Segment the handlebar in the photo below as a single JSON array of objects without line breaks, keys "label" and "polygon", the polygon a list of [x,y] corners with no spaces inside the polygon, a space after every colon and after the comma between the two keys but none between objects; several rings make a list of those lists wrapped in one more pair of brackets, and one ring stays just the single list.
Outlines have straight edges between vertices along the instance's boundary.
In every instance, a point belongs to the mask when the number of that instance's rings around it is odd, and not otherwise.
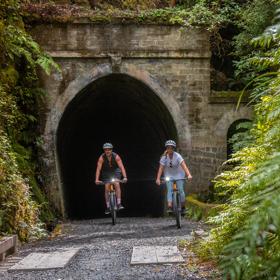
[{"label": "handlebar", "polygon": [[[160,184],[165,184],[167,182],[171,182],[178,181],[172,178],[169,178],[168,181],[165,177],[165,179],[161,179],[160,182]],[[190,180],[188,178],[184,178],[179,180],[186,180],[184,181]]]},{"label": "handlebar", "polygon": [[[109,183],[112,184],[116,182],[123,183],[125,183],[123,184],[127,183],[127,180],[125,180],[121,179],[123,180],[115,179],[113,180],[107,183],[109,184]],[[101,181],[101,182],[96,185],[103,185],[108,184],[106,183],[105,183]]]}]

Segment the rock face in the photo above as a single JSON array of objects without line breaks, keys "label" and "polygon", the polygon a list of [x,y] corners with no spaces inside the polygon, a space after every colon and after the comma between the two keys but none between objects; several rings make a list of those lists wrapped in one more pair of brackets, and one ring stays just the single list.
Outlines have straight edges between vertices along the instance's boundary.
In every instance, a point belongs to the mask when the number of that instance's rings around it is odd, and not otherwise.
[{"label": "rock face", "polygon": [[[166,140],[170,137],[177,138],[179,145],[179,150],[185,158],[194,178],[192,183],[188,187],[188,192],[207,191],[210,181],[215,175],[220,165],[227,158],[227,133],[231,124],[238,119],[251,119],[251,108],[243,106],[236,112],[236,103],[211,101],[210,84],[210,49],[209,36],[207,32],[199,29],[183,29],[177,26],[101,24],[94,24],[85,20],[79,23],[51,24],[45,24],[34,26],[31,31],[34,37],[40,44],[57,62],[61,67],[61,73],[52,73],[49,77],[42,74],[41,81],[48,94],[46,102],[46,110],[42,116],[42,122],[45,154],[44,159],[49,180],[48,185],[49,194],[52,201],[61,212],[65,211],[65,186],[67,179],[61,170],[61,159],[57,152],[57,143],[63,141],[59,137],[58,128],[65,111],[73,100],[78,104],[83,101],[81,96],[96,91],[102,92],[102,87],[106,87],[112,91],[118,87],[128,91],[131,97],[142,94],[137,83],[141,83],[147,87],[145,98],[140,96],[137,100],[136,111],[147,105],[149,96],[154,96],[158,99],[158,103],[150,103],[159,120],[163,114],[158,108],[164,107],[174,125],[166,124],[167,130],[173,127],[173,132],[169,134],[158,132],[160,141]],[[103,77],[109,77],[108,82],[99,83]],[[119,79],[114,86],[114,76]],[[74,109],[70,115],[79,114]],[[165,124],[161,124],[163,132]],[[152,130],[157,130],[156,124]]]}]

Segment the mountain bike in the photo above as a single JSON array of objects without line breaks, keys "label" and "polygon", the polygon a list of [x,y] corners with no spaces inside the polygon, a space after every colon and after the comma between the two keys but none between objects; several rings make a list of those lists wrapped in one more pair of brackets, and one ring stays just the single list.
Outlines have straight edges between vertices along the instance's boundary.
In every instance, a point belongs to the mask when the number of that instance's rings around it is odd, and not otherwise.
[{"label": "mountain bike", "polygon": [[[113,178],[110,183],[109,194],[109,199],[110,211],[112,219],[112,225],[114,225],[116,224],[117,216],[117,212],[118,210],[117,205],[117,201],[115,189],[115,182],[126,183],[126,181]],[[98,184],[100,185],[105,185],[105,183],[103,182],[101,183]]]},{"label": "mountain bike", "polygon": [[176,180],[172,179],[173,178],[166,177],[165,179],[160,182],[165,183],[170,181],[173,183],[172,186],[172,209],[174,216],[175,214],[177,228],[181,228],[181,213],[182,210],[181,205],[181,198],[179,190],[178,191]]}]

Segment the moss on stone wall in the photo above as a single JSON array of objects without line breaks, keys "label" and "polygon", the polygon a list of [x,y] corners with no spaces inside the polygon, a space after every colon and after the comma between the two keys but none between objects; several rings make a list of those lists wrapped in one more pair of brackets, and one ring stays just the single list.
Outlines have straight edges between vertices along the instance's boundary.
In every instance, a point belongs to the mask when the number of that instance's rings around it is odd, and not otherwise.
[{"label": "moss on stone wall", "polygon": [[134,8],[134,9],[109,5],[104,7],[101,9],[92,9],[82,6],[65,4],[49,3],[29,3],[21,6],[23,15],[26,22],[30,23],[39,22],[81,22],[84,20],[88,21],[89,20],[95,23],[118,23],[127,24],[131,23],[140,24],[150,24],[192,26],[196,26],[209,28],[212,29],[219,20],[213,11],[209,10],[202,6],[194,9],[186,9],[182,7],[175,7],[171,8],[166,5],[162,5],[162,7],[152,6],[148,8]]},{"label": "moss on stone wall", "polygon": [[250,101],[249,97],[250,93],[249,92],[237,91],[216,91],[212,90],[209,98],[209,102],[212,103],[235,103],[237,104],[239,102],[243,103],[247,103]]}]

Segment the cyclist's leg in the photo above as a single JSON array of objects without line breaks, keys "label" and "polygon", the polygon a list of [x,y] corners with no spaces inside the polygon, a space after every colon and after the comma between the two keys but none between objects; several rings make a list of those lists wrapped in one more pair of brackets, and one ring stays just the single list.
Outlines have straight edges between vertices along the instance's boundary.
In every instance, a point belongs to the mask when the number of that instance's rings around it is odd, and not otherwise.
[{"label": "cyclist's leg", "polygon": [[105,197],[106,207],[109,208],[110,208],[109,197],[110,187],[110,183],[106,183],[105,186]]},{"label": "cyclist's leg", "polygon": [[183,208],[185,207],[185,196],[184,185],[185,181],[183,180],[177,180],[176,183],[177,183],[177,187],[179,191],[180,195],[182,209]]},{"label": "cyclist's leg", "polygon": [[167,191],[167,198],[168,208],[172,208],[172,192],[173,182],[169,181],[167,183],[166,181]]},{"label": "cyclist's leg", "polygon": [[119,183],[115,183],[116,196],[117,200],[117,206],[118,210],[120,210],[124,209],[124,208],[121,203],[121,190],[120,185]]},{"label": "cyclist's leg", "polygon": [[[115,186],[116,194],[118,209],[119,208],[123,209],[123,206],[121,204],[121,189],[120,184],[119,182],[115,182]],[[121,179],[121,170],[118,168],[117,168],[114,173],[114,177],[119,180]]]},{"label": "cyclist's leg", "polygon": [[121,190],[119,182],[115,182],[117,183],[114,183],[116,194],[117,199],[117,203],[118,205],[121,204]]}]

